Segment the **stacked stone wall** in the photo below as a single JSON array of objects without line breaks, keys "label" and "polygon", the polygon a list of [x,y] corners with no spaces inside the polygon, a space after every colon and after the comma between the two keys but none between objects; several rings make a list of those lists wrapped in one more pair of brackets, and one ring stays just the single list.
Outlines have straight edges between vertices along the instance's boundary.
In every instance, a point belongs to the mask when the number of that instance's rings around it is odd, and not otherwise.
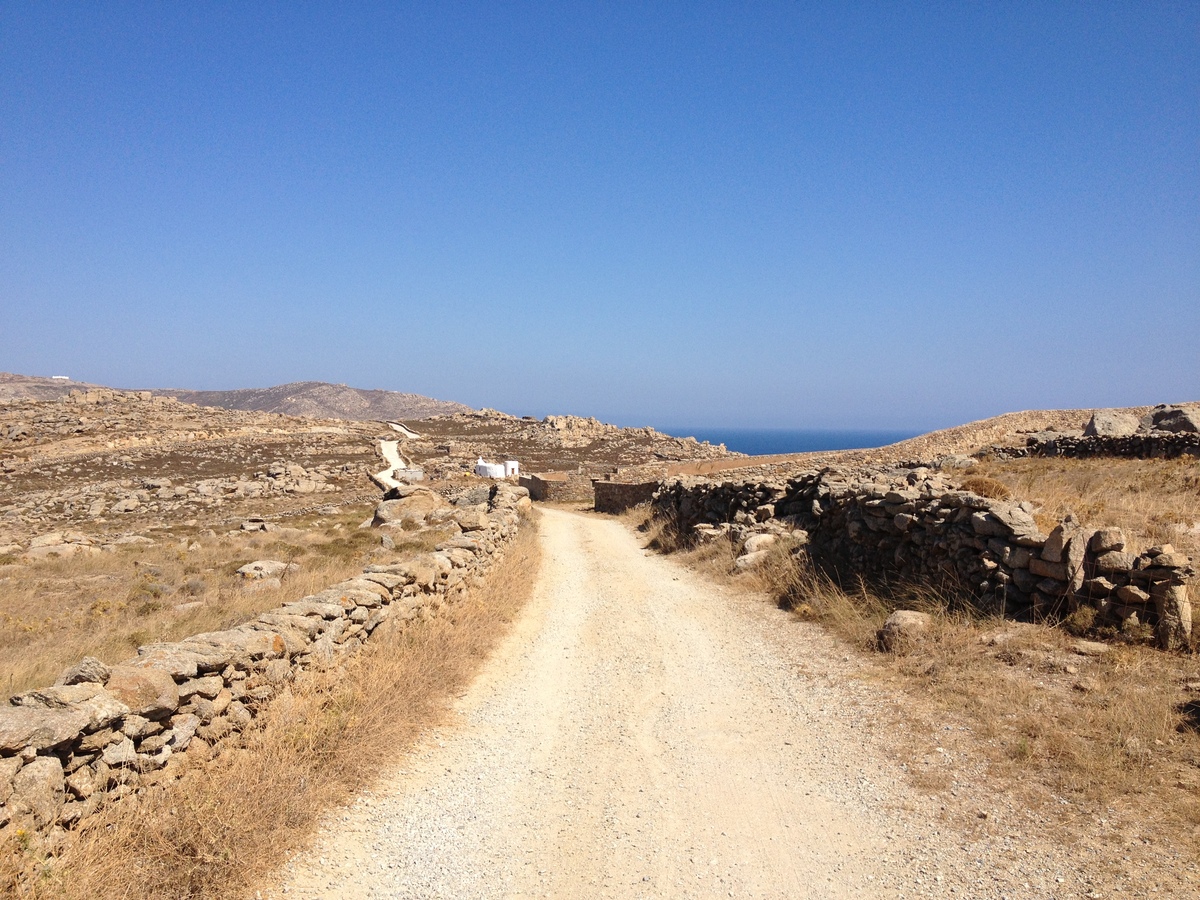
[{"label": "stacked stone wall", "polygon": [[43,830],[74,826],[106,803],[175,776],[184,754],[205,758],[221,745],[233,743],[289,681],[306,670],[334,667],[358,650],[385,623],[398,624],[435,614],[482,580],[483,574],[503,555],[503,548],[518,532],[519,510],[529,505],[525,490],[498,484],[477,517],[458,516],[462,531],[430,551],[387,565],[368,565],[359,576],[264,613],[239,627],[140,647],[136,656],[112,667],[90,657],[64,673],[54,686],[13,696],[9,707],[0,707],[0,826]]},{"label": "stacked stone wall", "polygon": [[601,513],[618,514],[634,507],[651,501],[661,483],[657,481],[635,483],[597,480],[593,482],[594,500],[594,509]]},{"label": "stacked stone wall", "polygon": [[1116,457],[1146,459],[1171,459],[1187,456],[1200,457],[1200,433],[1180,433],[1152,432],[1122,436],[1094,435],[1030,436],[1023,447],[992,447],[989,453],[992,457],[1000,459],[1035,457],[1062,457],[1075,458]]},{"label": "stacked stone wall", "polygon": [[564,502],[592,499],[593,493],[592,481],[588,476],[575,473],[547,473],[543,476],[536,474],[520,477],[519,484],[527,489],[532,500],[541,501]]},{"label": "stacked stone wall", "polygon": [[906,473],[818,471],[783,480],[739,483],[684,480],[662,484],[652,501],[656,512],[672,521],[689,541],[724,532],[740,542],[755,532],[793,533],[816,564],[846,579],[864,578],[877,585],[946,585],[970,595],[972,602],[1000,615],[1039,620],[1066,615],[1084,604],[1094,607],[1102,621],[1153,626],[1160,647],[1177,650],[1190,642],[1191,620],[1188,586],[1196,574],[1191,560],[1168,545],[1133,554],[1118,529],[1088,529],[1070,517],[1045,534],[1039,529],[1031,504],[996,500],[949,488],[935,472],[919,467]]}]

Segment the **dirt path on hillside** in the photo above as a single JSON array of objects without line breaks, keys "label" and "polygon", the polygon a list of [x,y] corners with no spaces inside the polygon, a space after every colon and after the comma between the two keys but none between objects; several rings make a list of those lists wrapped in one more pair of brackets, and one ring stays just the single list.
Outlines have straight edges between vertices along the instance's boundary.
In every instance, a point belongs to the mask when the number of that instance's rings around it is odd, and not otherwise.
[{"label": "dirt path on hillside", "polygon": [[376,790],[329,817],[313,849],[293,860],[263,897],[335,898],[706,898],[1099,897],[1080,861],[1011,827],[967,836],[948,823],[936,800],[915,791],[885,751],[887,718],[876,714],[877,696],[846,673],[850,665],[831,638],[754,598],[736,595],[639,548],[636,536],[618,521],[557,510],[543,511],[544,564],[533,599],[514,630],[455,709],[455,722],[432,732]]}]

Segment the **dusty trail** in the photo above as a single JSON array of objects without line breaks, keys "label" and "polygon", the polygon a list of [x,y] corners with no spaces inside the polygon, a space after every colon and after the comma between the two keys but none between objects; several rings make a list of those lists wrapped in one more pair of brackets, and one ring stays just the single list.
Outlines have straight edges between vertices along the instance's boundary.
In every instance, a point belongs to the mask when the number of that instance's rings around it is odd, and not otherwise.
[{"label": "dusty trail", "polygon": [[659,897],[1086,897],[1076,874],[1059,875],[1055,855],[967,842],[938,821],[935,803],[896,780],[894,766],[872,750],[870,699],[835,676],[838,659],[831,642],[759,601],[739,598],[638,547],[636,538],[619,522],[547,509],[542,522],[545,560],[535,595],[518,625],[456,708],[457,722],[433,732],[380,788],[329,820],[314,850],[289,863],[281,885],[263,895],[310,898]]}]

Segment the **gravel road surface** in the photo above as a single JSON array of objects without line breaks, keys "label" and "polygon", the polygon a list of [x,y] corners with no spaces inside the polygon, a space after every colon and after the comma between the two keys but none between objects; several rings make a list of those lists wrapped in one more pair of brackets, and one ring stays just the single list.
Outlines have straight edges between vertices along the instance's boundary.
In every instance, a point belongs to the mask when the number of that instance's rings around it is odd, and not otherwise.
[{"label": "gravel road surface", "polygon": [[880,749],[887,738],[872,690],[846,674],[847,658],[830,637],[753,597],[721,588],[640,547],[636,535],[615,520],[546,508],[540,526],[545,555],[533,598],[515,627],[455,709],[454,722],[433,731],[371,792],[328,817],[313,847],[288,864],[264,897],[333,898],[736,898],[933,897],[1022,898],[1112,897],[1088,883],[1086,860],[1005,829],[968,836],[950,824],[937,800],[913,788],[896,760]]}]

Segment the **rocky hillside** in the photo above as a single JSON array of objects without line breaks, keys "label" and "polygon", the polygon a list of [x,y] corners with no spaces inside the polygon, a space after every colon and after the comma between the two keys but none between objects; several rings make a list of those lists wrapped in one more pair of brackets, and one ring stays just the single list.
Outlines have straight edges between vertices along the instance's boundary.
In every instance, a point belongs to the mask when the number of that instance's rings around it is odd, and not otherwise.
[{"label": "rocky hillside", "polygon": [[470,407],[456,402],[439,400],[416,394],[382,390],[368,390],[321,382],[296,382],[268,388],[224,391],[154,390],[155,395],[174,397],[185,403],[236,410],[282,413],[288,415],[370,421],[425,418],[470,411]]},{"label": "rocky hillside", "polygon": [[408,422],[421,437],[405,442],[405,453],[436,474],[469,468],[477,457],[519,460],[525,472],[576,471],[595,476],[617,468],[657,462],[720,460],[743,456],[720,445],[667,435],[650,428],[623,428],[591,418],[551,415],[541,419],[515,416],[489,409]]},{"label": "rocky hillside", "polygon": [[[172,397],[189,404],[243,411],[277,413],[293,416],[364,421],[381,421],[403,419],[423,419],[433,416],[469,412],[471,407],[456,402],[439,400],[416,394],[382,390],[368,390],[321,382],[296,382],[268,388],[221,391],[199,391],[180,389],[155,389],[149,392],[155,396]],[[65,379],[0,373],[0,402],[23,399],[49,401],[65,397],[73,390],[104,389],[98,385]]]},{"label": "rocky hillside", "polygon": [[86,390],[98,388],[98,385],[74,381],[64,378],[56,378],[32,376],[0,372],[0,402],[19,400],[34,400],[47,401],[56,400],[66,396],[73,390]]}]

